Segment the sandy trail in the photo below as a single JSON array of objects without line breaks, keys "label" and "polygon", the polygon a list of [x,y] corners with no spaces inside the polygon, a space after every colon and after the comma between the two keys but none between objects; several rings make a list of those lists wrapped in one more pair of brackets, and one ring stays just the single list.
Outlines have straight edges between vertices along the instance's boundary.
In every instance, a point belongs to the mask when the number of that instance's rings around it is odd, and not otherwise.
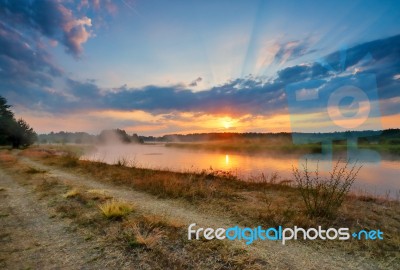
[{"label": "sandy trail", "polygon": [[[221,227],[225,228],[237,225],[230,220],[225,218],[207,215],[198,211],[194,208],[173,200],[160,199],[145,193],[100,182],[85,176],[70,173],[60,169],[45,165],[27,158],[19,158],[22,163],[41,170],[45,170],[47,175],[53,177],[57,178],[67,184],[78,186],[88,189],[101,189],[105,190],[113,197],[133,203],[142,211],[149,214],[162,215],[176,219],[186,224],[196,223],[199,226],[216,228]],[[280,242],[262,241],[258,241],[248,246],[240,241],[231,241],[231,245],[248,250],[252,254],[269,262],[273,269],[376,269],[380,268],[374,262],[346,254],[342,252],[324,249],[316,250],[296,242],[291,242],[284,246]]]},{"label": "sandy trail", "polygon": [[0,266],[9,269],[45,269],[64,268],[77,269],[89,262],[93,262],[93,268],[97,268],[95,262],[100,255],[93,247],[93,246],[75,234],[68,232],[66,224],[62,222],[50,217],[46,207],[40,203],[32,192],[25,187],[20,185],[10,176],[0,170],[0,185],[6,189],[0,192],[0,212],[2,216],[0,219],[0,257],[2,260]]}]

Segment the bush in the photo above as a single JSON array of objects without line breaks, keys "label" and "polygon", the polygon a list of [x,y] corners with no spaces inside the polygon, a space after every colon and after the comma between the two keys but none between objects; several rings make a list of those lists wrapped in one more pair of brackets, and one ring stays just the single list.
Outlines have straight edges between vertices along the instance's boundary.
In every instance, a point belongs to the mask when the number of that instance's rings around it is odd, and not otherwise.
[{"label": "bush", "polygon": [[348,193],[358,174],[362,166],[358,166],[357,162],[349,169],[349,161],[343,162],[343,165],[340,159],[338,160],[335,165],[332,172],[329,173],[329,177],[323,177],[319,174],[318,163],[315,172],[310,172],[307,167],[307,159],[306,162],[303,166],[303,170],[302,172],[297,168],[292,167],[294,178],[303,200],[308,214],[314,217],[325,217],[329,218],[334,217],[342,204],[345,197]]}]

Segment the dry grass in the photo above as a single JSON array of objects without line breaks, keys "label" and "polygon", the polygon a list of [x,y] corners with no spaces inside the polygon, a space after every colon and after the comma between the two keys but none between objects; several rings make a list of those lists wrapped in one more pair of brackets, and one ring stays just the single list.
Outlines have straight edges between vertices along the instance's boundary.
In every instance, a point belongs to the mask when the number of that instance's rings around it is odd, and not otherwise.
[{"label": "dry grass", "polygon": [[36,169],[38,168],[29,167],[26,171],[26,173],[31,174],[39,174],[46,173],[46,171],[44,170]]},{"label": "dry grass", "polygon": [[104,216],[109,219],[119,219],[124,217],[134,210],[133,206],[125,202],[118,201],[118,200],[113,199],[111,200],[104,202],[106,203],[101,204],[98,206]]},{"label": "dry grass", "polygon": [[11,155],[10,151],[4,151],[4,150],[0,152],[0,161],[1,163],[5,163],[10,164],[10,163],[14,163],[18,160],[13,156]]},{"label": "dry grass", "polygon": [[[201,212],[212,215],[221,215],[245,226],[300,226],[305,228],[318,226],[333,227],[348,227],[353,231],[364,229],[381,229],[385,234],[385,241],[347,241],[343,242],[329,241],[314,241],[303,244],[341,250],[349,253],[362,252],[363,256],[380,260],[387,260],[388,251],[398,250],[400,243],[399,231],[400,225],[400,206],[398,202],[389,202],[381,198],[360,197],[352,195],[345,196],[340,210],[337,215],[328,219],[324,217],[310,217],[304,204],[298,189],[281,181],[273,176],[265,177],[265,181],[256,181],[248,183],[238,181],[235,177],[218,172],[182,173],[134,168],[106,164],[97,162],[79,161],[76,167],[71,168],[71,173],[79,173],[97,180],[136,189],[161,197],[176,199],[181,203],[187,203]],[[157,227],[168,240],[178,238],[177,242],[165,242],[161,236],[159,244],[148,248],[143,244],[138,244],[139,249],[151,249],[151,260],[164,256],[171,258],[170,262],[165,261],[157,263],[169,268],[179,265],[185,268],[185,260],[173,252],[180,251],[195,257],[205,254],[213,254],[213,259],[209,259],[222,268],[226,263],[238,264],[221,255],[225,251],[206,251],[213,243],[200,243],[194,242],[187,246],[181,242],[181,234],[183,229],[178,226],[175,230],[166,220],[163,226],[159,217],[151,217],[141,216],[135,223],[142,222],[157,223]],[[85,226],[112,226],[122,223],[102,218],[100,212],[96,211],[94,217],[89,214],[82,215],[81,208],[86,209],[87,204],[96,206],[99,202],[96,198],[101,197],[100,202],[107,202],[101,192],[84,192],[68,201],[68,203],[78,202],[80,196],[84,196],[87,203],[81,204],[76,203],[74,212],[74,220]],[[54,156],[50,159],[42,158],[43,162],[64,168],[63,156]],[[115,235],[109,239],[118,239],[118,234],[123,233],[124,229],[116,229]],[[128,222],[139,213],[135,212],[123,219]],[[146,230],[142,229],[141,234],[146,237]],[[234,258],[243,258],[240,253]],[[164,249],[171,246],[174,251]],[[40,173],[31,177],[39,177]],[[132,235],[134,231],[131,227]]]},{"label": "dry grass", "polygon": [[124,167],[128,166],[129,163],[127,159],[125,158],[119,158],[115,163],[115,165],[120,166],[124,166]]},{"label": "dry grass", "polygon": [[180,221],[175,219],[170,219],[173,217],[167,218],[166,216],[154,215],[148,215],[144,214],[140,217],[144,220],[150,225],[159,227],[166,228],[168,227],[174,229],[180,229],[185,227],[185,225],[184,223]]},{"label": "dry grass", "polygon": [[79,156],[77,154],[69,152],[65,153],[67,154],[62,155],[62,166],[69,168],[77,167],[79,162]]},{"label": "dry grass", "polygon": [[[140,168],[135,168],[116,165],[109,165],[102,163],[86,161],[80,161],[78,166],[83,172],[91,174],[94,178],[101,179],[106,179],[114,184],[133,186],[135,189],[144,191],[163,198],[184,198],[191,201],[216,197],[227,197],[231,196],[232,187],[222,182],[231,182],[233,186],[238,181],[233,179],[229,179],[225,176],[214,173],[186,173],[182,174],[169,171],[163,171],[151,170]],[[63,160],[58,162],[62,167]]]},{"label": "dry grass", "polygon": [[56,180],[52,179],[42,179],[40,183],[36,185],[36,191],[43,192],[44,192],[48,191],[52,189],[59,184],[58,183]]},{"label": "dry grass", "polygon": [[153,248],[159,243],[163,236],[163,234],[161,230],[155,226],[148,226],[148,223],[142,222],[132,222],[124,226],[126,227],[124,231],[127,242],[130,247],[134,247],[138,245],[142,245],[149,249]]},{"label": "dry grass", "polygon": [[48,158],[53,156],[57,154],[57,151],[56,151],[52,149],[43,149],[35,147],[31,147],[27,149],[26,149],[19,154],[19,155],[30,158]]},{"label": "dry grass", "polygon": [[106,190],[96,189],[91,189],[86,191],[86,192],[93,197],[91,198],[96,200],[99,199],[111,199],[112,197]]},{"label": "dry grass", "polygon": [[72,198],[77,196],[81,194],[80,193],[78,189],[74,188],[63,195],[64,198]]}]

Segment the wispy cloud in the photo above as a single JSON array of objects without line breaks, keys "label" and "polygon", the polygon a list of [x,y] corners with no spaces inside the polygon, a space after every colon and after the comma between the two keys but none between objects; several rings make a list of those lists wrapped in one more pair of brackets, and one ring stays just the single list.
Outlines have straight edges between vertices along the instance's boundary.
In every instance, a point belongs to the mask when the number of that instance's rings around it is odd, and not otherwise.
[{"label": "wispy cloud", "polygon": [[302,56],[315,51],[315,49],[311,49],[311,43],[309,39],[305,39],[301,41],[299,40],[295,40],[281,44],[280,43],[279,49],[276,53],[274,57],[274,62],[278,64],[278,65],[282,65],[288,61]]}]

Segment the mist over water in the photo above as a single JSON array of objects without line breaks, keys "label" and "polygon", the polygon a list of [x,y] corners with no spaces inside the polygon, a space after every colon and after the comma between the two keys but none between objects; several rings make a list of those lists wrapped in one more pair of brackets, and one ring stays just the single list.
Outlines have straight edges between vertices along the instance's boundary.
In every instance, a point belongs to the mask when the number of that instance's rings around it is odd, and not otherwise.
[{"label": "mist over water", "polygon": [[[104,162],[110,164],[114,164],[123,159],[128,162],[128,166],[132,166],[155,169],[166,169],[176,171],[198,171],[211,169],[229,171],[241,178],[245,180],[252,177],[257,177],[263,174],[267,177],[275,173],[279,176],[278,180],[292,180],[292,166],[302,166],[305,161],[303,155],[260,153],[256,154],[223,152],[199,150],[185,149],[170,147],[166,147],[162,144],[119,144],[97,145],[95,151],[85,154],[81,159]],[[376,153],[367,151],[357,156],[357,163],[363,166],[359,173],[353,188],[353,192],[366,192],[373,195],[395,197],[400,190],[400,183],[398,175],[400,174],[400,156],[383,156],[376,162]],[[318,159],[318,168],[326,173],[330,171],[335,161]],[[317,162],[317,160],[307,159],[309,170],[315,170]],[[336,159],[341,156],[340,155],[333,158]]]}]

